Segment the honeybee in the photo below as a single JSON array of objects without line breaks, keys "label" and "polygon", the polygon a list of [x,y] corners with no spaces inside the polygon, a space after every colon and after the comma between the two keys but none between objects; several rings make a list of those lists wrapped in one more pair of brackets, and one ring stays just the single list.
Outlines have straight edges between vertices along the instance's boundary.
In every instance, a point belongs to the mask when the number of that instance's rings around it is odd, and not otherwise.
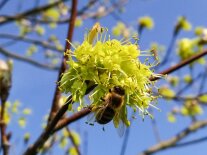
[{"label": "honeybee", "polygon": [[[103,125],[108,123],[114,119],[114,122],[116,118],[119,122],[118,126],[114,126],[118,128],[118,133],[121,137],[124,134],[125,126],[121,116],[123,110],[122,110],[124,103],[125,91],[122,87],[118,86],[114,86],[113,88],[109,89],[109,91],[108,93],[105,97],[101,99],[103,102],[104,103],[99,106],[96,106],[92,107],[92,111],[95,115],[94,114],[95,120],[96,122]],[[115,122],[113,123],[115,124]]]}]

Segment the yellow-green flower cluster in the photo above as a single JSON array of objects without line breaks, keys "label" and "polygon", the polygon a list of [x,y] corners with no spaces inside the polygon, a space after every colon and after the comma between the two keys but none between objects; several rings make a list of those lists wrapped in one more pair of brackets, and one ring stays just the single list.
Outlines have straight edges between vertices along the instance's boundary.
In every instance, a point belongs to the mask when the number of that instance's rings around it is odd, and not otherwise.
[{"label": "yellow-green flower cluster", "polygon": [[[192,39],[186,38],[181,39],[178,43],[178,47],[177,52],[179,56],[182,60],[184,60],[192,56],[198,52],[201,52],[203,48],[203,46],[199,44],[200,39],[198,38]],[[205,59],[203,58],[199,58],[197,62],[201,63],[199,64],[203,64],[205,63]]]},{"label": "yellow-green flower cluster", "polygon": [[198,103],[197,100],[187,100],[184,104],[184,105],[181,109],[181,114],[185,116],[193,116],[197,115],[202,114],[203,110],[202,109]]},{"label": "yellow-green flower cluster", "polygon": [[131,32],[130,32],[129,28],[127,28],[125,24],[121,22],[118,22],[116,26],[114,28],[113,26],[112,32],[114,36],[123,36],[124,38],[128,38]]},{"label": "yellow-green flower cluster", "polygon": [[87,87],[86,81],[89,81],[97,85],[90,95],[90,98],[93,104],[97,104],[98,105],[102,103],[101,98],[105,96],[109,91],[109,89],[115,86],[120,86],[125,89],[126,95],[125,105],[129,105],[131,107],[136,110],[139,109],[140,111],[147,112],[145,111],[149,106],[151,101],[153,101],[156,97],[151,94],[152,86],[154,83],[149,80],[149,77],[152,77],[156,75],[150,70],[150,66],[145,64],[140,61],[139,58],[142,54],[138,48],[137,44],[130,43],[129,41],[125,41],[121,42],[119,40],[111,39],[107,35],[100,26],[96,24],[92,30],[89,33],[86,38],[81,45],[77,47],[74,51],[70,51],[70,57],[67,63],[69,67],[68,71],[64,73],[60,82],[60,89],[66,93],[70,92],[73,96],[73,100],[79,102],[82,108],[82,100],[86,91]]},{"label": "yellow-green flower cluster", "polygon": [[148,16],[144,16],[144,17],[139,18],[138,22],[141,27],[144,27],[148,29],[152,29],[154,26],[154,22],[152,18]]},{"label": "yellow-green flower cluster", "polygon": [[178,23],[177,21],[176,29],[179,29],[177,31],[181,29],[185,30],[186,31],[192,30],[191,29],[192,27],[189,21],[183,16],[182,16],[178,18]]}]

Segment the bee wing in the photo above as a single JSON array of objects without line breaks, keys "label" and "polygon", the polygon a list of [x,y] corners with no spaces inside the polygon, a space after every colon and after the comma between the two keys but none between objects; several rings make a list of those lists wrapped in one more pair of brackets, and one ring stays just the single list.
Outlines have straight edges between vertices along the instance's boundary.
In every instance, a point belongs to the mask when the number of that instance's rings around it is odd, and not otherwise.
[{"label": "bee wing", "polygon": [[124,135],[126,128],[126,126],[122,119],[121,112],[122,111],[120,111],[115,114],[117,115],[115,115],[113,120],[114,124],[115,127],[119,136],[122,137]]},{"label": "bee wing", "polygon": [[92,112],[87,116],[87,124],[91,125],[94,124],[94,123],[96,120],[95,114],[96,113]]},{"label": "bee wing", "polygon": [[104,107],[102,106],[99,106],[92,108],[93,109],[91,113],[87,116],[87,123],[90,124],[94,124],[95,121],[96,123],[96,119],[101,119],[102,116],[104,111]]},{"label": "bee wing", "polygon": [[122,121],[120,118],[119,123],[117,130],[119,136],[122,137],[124,135],[126,128],[126,127],[123,121]]}]

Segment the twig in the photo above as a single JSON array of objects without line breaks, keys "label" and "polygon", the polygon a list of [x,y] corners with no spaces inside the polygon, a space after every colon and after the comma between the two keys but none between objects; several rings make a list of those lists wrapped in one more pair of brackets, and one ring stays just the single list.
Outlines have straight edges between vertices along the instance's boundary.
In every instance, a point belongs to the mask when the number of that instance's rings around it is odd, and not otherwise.
[{"label": "twig", "polygon": [[189,83],[179,90],[177,92],[176,96],[181,94],[185,91],[191,86],[198,80],[200,80],[198,79],[202,77],[202,73],[201,73],[199,74]]},{"label": "twig", "polygon": [[151,119],[151,122],[153,130],[155,137],[156,141],[159,142],[161,141],[160,135],[157,124],[155,119]]},{"label": "twig", "polygon": [[69,117],[63,119],[59,121],[56,127],[54,128],[53,133],[54,133],[59,130],[60,130],[71,123],[76,121],[82,118],[90,113],[92,111],[88,108],[86,108],[76,113]]},{"label": "twig", "polygon": [[[77,12],[77,16],[80,16],[84,14],[85,12],[86,11],[92,7],[97,1],[98,0],[92,0],[90,1],[81,9]],[[33,18],[28,18],[28,20],[29,20],[36,23],[46,24],[50,23],[54,23],[54,21],[55,20],[48,20]],[[56,21],[55,22],[57,24],[63,24],[68,23],[70,22],[70,18],[63,18],[65,19],[60,19]]]},{"label": "twig", "polygon": [[203,120],[205,121],[199,121],[195,122],[185,129],[177,134],[177,135],[167,140],[161,142],[149,148],[141,153],[140,155],[149,155],[160,151],[171,147],[175,146],[177,142],[178,142],[190,134],[191,134],[199,129],[203,128],[203,127],[207,126],[207,120]]},{"label": "twig", "polygon": [[73,136],[71,133],[70,129],[67,127],[66,128],[66,129],[68,133],[68,135],[72,143],[75,148],[78,155],[81,155],[78,145],[77,145]]},{"label": "twig", "polygon": [[48,49],[54,50],[59,52],[63,52],[63,49],[58,49],[57,47],[50,45],[50,43],[46,41],[42,41],[29,38],[28,38],[21,36],[17,36],[10,34],[0,34],[0,37],[3,38],[7,38],[17,41],[15,40],[20,41],[22,41],[35,44],[36,45],[38,45]]},{"label": "twig", "polygon": [[[187,59],[182,61],[176,65],[171,67],[167,69],[162,72],[161,72],[158,74],[165,75],[169,74],[185,66],[198,59],[202,57],[207,54],[207,50],[204,50],[204,51],[194,55],[191,57]],[[152,81],[154,81],[160,79],[160,77],[153,77],[149,79]]]},{"label": "twig", "polygon": [[43,64],[27,57],[18,55],[13,53],[11,53],[8,51],[0,47],[0,53],[8,57],[13,58],[17,60],[25,62],[35,66],[38,67],[45,69],[52,70],[58,70],[59,68],[59,67],[51,65]]},{"label": "twig", "polygon": [[156,67],[154,68],[157,69],[163,66],[167,63],[169,58],[174,44],[178,34],[177,33],[173,33],[173,35],[171,39],[170,43],[167,50],[162,62]]},{"label": "twig", "polygon": [[0,16],[0,25],[1,25],[11,22],[15,20],[19,20],[28,16],[37,14],[42,12],[43,11],[49,10],[51,8],[56,6],[61,3],[68,1],[69,0],[59,0],[59,1],[49,4],[39,7],[35,8],[25,12],[18,14],[14,16]]},{"label": "twig", "polygon": [[0,4],[0,9],[1,9],[5,6],[8,1],[9,0],[3,0]]},{"label": "twig", "polygon": [[187,95],[185,96],[181,96],[175,95],[174,97],[162,96],[163,98],[167,99],[171,99],[176,101],[180,101],[193,100],[198,100],[200,104],[206,105],[206,102],[202,102],[199,100],[199,96],[200,97],[204,95],[207,95],[207,92],[203,92],[205,93],[201,93],[195,96],[191,96]]},{"label": "twig", "polygon": [[200,143],[206,141],[207,141],[207,136],[200,138],[189,141],[185,142],[179,143],[171,147],[179,147],[188,146],[193,144]]},{"label": "twig", "polygon": [[54,128],[57,123],[61,118],[67,110],[68,109],[68,105],[72,103],[73,102],[71,97],[70,97],[65,105],[64,104],[60,110],[59,110],[55,116],[52,121],[50,121],[46,128],[38,138],[33,145],[28,148],[25,152],[24,155],[35,155],[37,154],[39,150],[47,140],[50,136],[51,135]]},{"label": "twig", "polygon": [[199,92],[197,93],[201,93],[204,89],[205,87],[205,83],[207,76],[207,68],[205,68],[205,71],[202,77],[199,89]]}]

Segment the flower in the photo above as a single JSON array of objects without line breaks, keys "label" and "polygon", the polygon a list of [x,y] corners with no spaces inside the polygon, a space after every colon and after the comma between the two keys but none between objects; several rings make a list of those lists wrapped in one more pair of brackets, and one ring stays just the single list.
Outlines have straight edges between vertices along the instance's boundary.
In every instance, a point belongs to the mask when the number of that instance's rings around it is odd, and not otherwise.
[{"label": "flower", "polygon": [[138,21],[140,26],[142,27],[146,27],[148,29],[152,29],[154,27],[154,23],[152,18],[148,16],[146,16],[139,18],[139,20]]},{"label": "flower", "polygon": [[[97,85],[91,93],[90,98],[92,104],[96,104],[98,105],[102,103],[101,98],[107,94],[110,88],[116,86],[120,86],[125,89],[126,95],[126,99],[124,104],[127,105],[136,110],[138,109],[142,112],[146,114],[148,108],[151,104],[149,103],[158,98],[152,94],[152,88],[155,83],[148,79],[153,76],[158,76],[150,70],[151,65],[147,65],[139,60],[139,56],[140,57],[147,54],[140,51],[137,44],[129,42],[129,40],[121,41],[114,39],[110,39],[110,35],[107,35],[107,31],[104,27],[103,29],[97,22],[89,32],[85,38],[82,44],[73,51],[68,51],[69,59],[67,63],[69,65],[69,69],[64,73],[60,82],[60,89],[66,93],[70,92],[73,96],[73,100],[79,102],[82,109],[84,107],[83,98],[86,92],[87,86],[86,81],[89,81]],[[150,55],[150,51],[148,54]]]}]

